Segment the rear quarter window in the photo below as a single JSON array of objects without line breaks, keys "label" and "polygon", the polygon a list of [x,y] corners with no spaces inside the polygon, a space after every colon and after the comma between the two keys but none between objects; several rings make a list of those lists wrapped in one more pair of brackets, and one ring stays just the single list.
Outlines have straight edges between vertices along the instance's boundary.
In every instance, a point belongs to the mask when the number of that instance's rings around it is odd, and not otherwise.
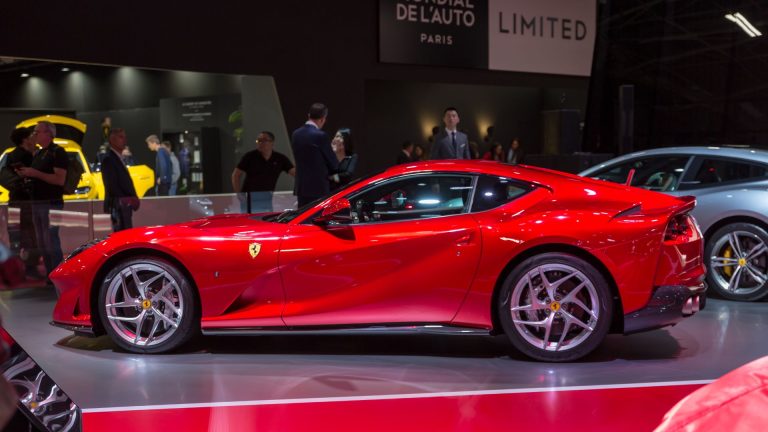
[{"label": "rear quarter window", "polygon": [[533,190],[534,186],[514,180],[502,177],[488,176],[479,176],[472,205],[472,212],[478,212],[492,209],[508,203]]},{"label": "rear quarter window", "polygon": [[746,181],[755,179],[764,178],[768,175],[768,167],[755,163],[723,159],[705,158],[697,170],[693,180],[700,185],[710,185],[727,182]]}]

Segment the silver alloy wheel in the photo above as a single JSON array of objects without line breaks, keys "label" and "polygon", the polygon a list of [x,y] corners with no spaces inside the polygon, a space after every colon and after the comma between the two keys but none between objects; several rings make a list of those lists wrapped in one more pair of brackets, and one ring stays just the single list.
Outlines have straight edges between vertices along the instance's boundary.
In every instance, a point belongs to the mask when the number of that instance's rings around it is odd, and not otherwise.
[{"label": "silver alloy wheel", "polygon": [[151,263],[135,263],[121,270],[112,280],[107,290],[105,307],[106,315],[110,325],[123,340],[137,347],[147,347],[160,344],[172,336],[182,321],[185,300],[178,283],[164,268]]},{"label": "silver alloy wheel", "polygon": [[749,295],[761,289],[768,281],[768,247],[757,234],[746,231],[733,231],[721,237],[714,243],[710,260],[712,278],[721,290],[740,295]]},{"label": "silver alloy wheel", "polygon": [[548,351],[565,351],[576,347],[586,340],[595,329],[600,316],[599,298],[593,282],[581,271],[569,265],[559,264],[545,264],[534,268],[518,281],[511,294],[510,303],[511,318],[520,335],[533,346]]}]

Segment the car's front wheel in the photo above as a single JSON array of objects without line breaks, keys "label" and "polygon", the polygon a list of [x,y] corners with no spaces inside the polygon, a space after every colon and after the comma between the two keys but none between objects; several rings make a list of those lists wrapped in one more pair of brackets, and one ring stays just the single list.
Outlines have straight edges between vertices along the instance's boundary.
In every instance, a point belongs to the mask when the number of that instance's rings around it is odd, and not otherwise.
[{"label": "car's front wheel", "polygon": [[719,295],[727,299],[746,301],[756,301],[768,296],[768,233],[760,227],[749,223],[733,223],[719,229],[708,239],[705,250],[705,263],[708,269],[707,278],[709,287],[713,288]]},{"label": "car's front wheel", "polygon": [[556,362],[573,361],[586,355],[595,349],[605,337],[609,329],[613,313],[611,292],[607,282],[600,272],[587,262],[576,256],[560,253],[546,253],[526,259],[505,278],[498,297],[497,310],[504,330],[514,347],[528,356],[538,360]]},{"label": "car's front wheel", "polygon": [[125,350],[137,353],[161,353],[171,351],[183,345],[199,332],[196,298],[186,277],[170,262],[154,257],[139,257],[126,260],[113,267],[104,280],[99,293],[99,312],[102,323],[112,340]]}]

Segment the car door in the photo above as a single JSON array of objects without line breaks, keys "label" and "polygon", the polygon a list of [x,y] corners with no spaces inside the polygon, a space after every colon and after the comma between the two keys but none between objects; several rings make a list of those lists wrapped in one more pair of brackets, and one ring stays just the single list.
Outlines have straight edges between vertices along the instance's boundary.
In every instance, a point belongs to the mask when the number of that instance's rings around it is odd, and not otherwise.
[{"label": "car door", "polygon": [[704,232],[719,221],[723,219],[735,216],[755,218],[762,221],[766,214],[765,186],[768,179],[768,166],[755,161],[707,155],[698,155],[694,159],[681,182],[678,195],[696,195],[697,203],[692,213]]},{"label": "car door", "polygon": [[363,189],[347,197],[351,204],[351,221],[346,224],[319,226],[310,222],[291,226],[282,244],[279,260],[286,294],[286,304],[282,318],[288,326],[418,323],[451,321],[469,288],[479,261],[481,241],[478,225],[469,213],[474,179],[468,174],[419,174],[399,177]]}]

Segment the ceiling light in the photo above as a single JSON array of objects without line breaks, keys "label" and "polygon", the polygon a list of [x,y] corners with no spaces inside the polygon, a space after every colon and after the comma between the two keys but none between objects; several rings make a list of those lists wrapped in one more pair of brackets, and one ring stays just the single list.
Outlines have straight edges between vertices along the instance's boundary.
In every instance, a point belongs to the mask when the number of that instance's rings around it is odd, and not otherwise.
[{"label": "ceiling light", "polygon": [[22,73],[21,72],[20,77],[25,78],[29,77],[30,75],[27,73]]},{"label": "ceiling light", "polygon": [[69,72],[70,70],[70,68],[66,67],[62,67],[61,70],[63,72]]},{"label": "ceiling light", "polygon": [[726,14],[725,18],[732,22],[736,24],[746,33],[751,37],[757,37],[763,34],[753,26],[741,13],[738,12],[734,14]]},{"label": "ceiling light", "polygon": [[733,16],[742,22],[757,36],[761,36],[763,34],[753,26],[741,13],[737,12]]}]

